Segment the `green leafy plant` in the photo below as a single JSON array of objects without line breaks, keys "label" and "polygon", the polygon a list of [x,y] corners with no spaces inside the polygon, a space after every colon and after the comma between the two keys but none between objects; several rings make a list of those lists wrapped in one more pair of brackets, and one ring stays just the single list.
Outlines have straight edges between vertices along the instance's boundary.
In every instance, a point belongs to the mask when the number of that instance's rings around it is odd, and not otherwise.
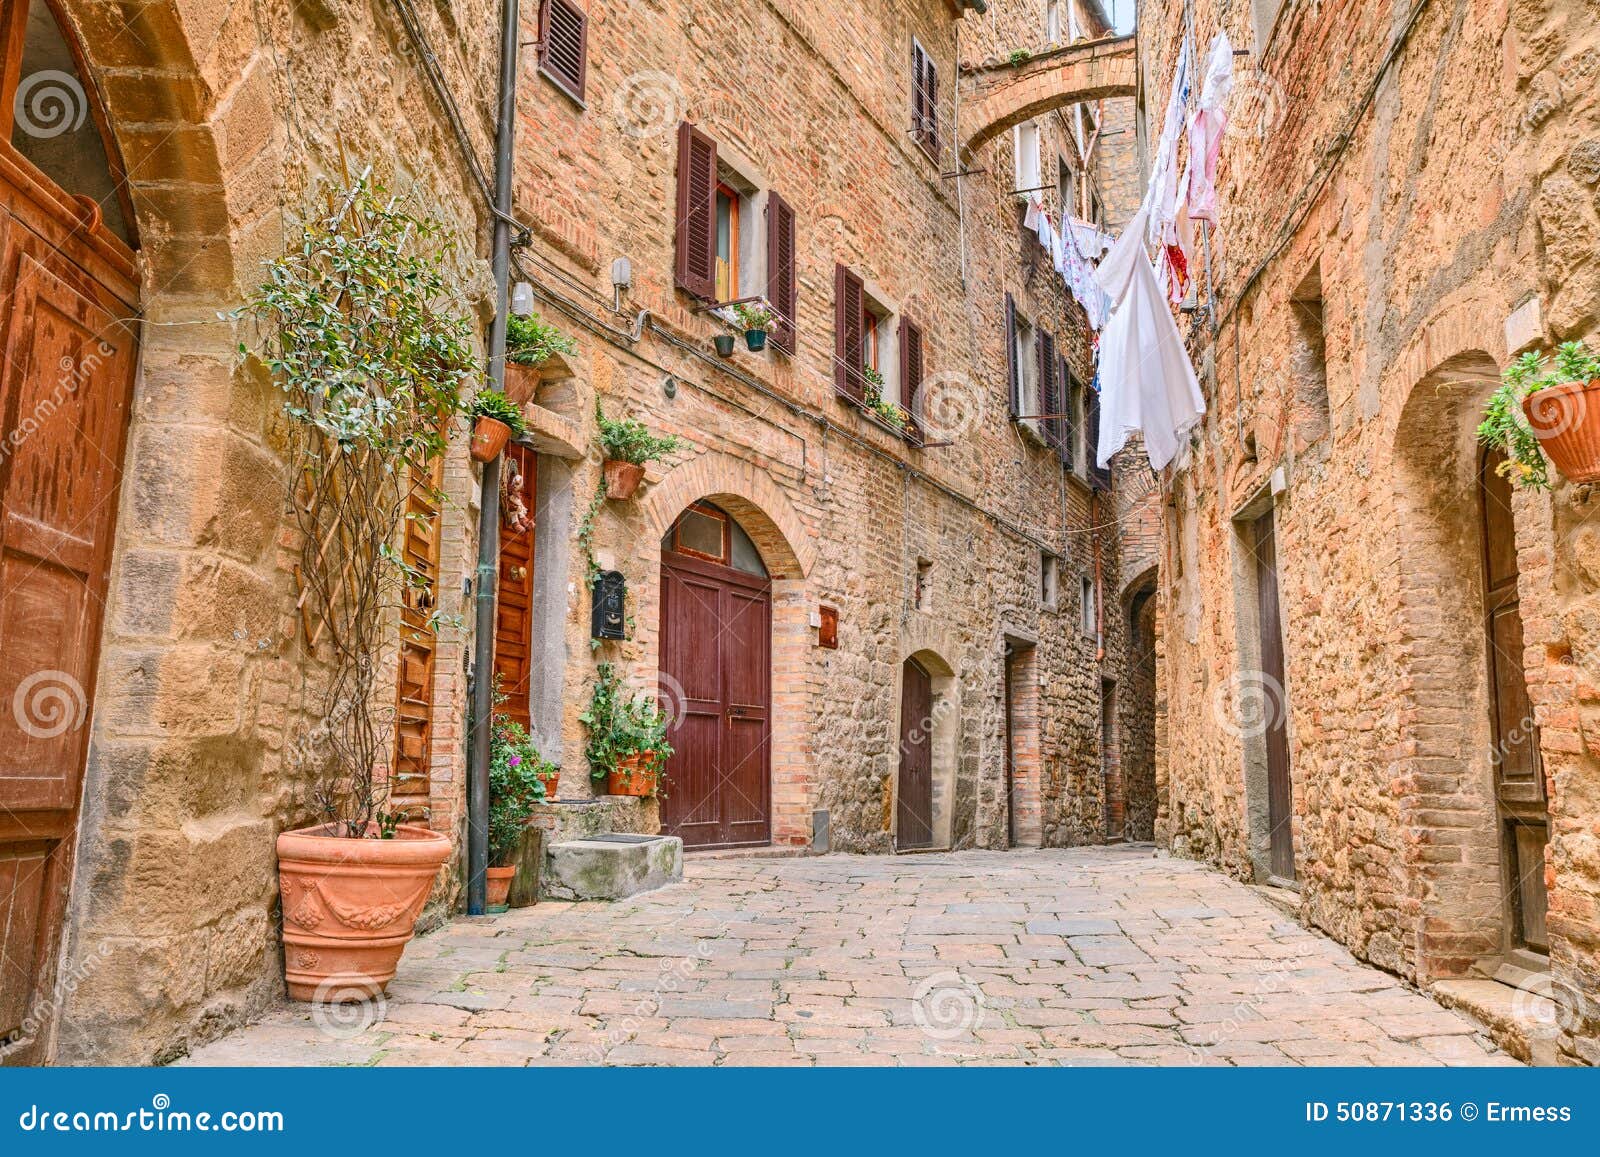
[{"label": "green leafy plant", "polygon": [[517,850],[530,817],[546,797],[544,778],[555,771],[554,766],[539,755],[525,729],[514,720],[496,717],[491,735],[489,780],[490,796],[488,841],[491,860],[496,866],[505,866],[505,861]]},{"label": "green leafy plant", "polygon": [[864,383],[864,394],[869,402],[875,405],[882,395],[885,384],[885,380],[881,372],[873,366],[863,364],[861,373]]},{"label": "green leafy plant", "polygon": [[1548,464],[1541,450],[1539,437],[1528,421],[1522,404],[1527,398],[1548,387],[1600,378],[1600,359],[1581,342],[1567,342],[1558,347],[1553,362],[1540,352],[1529,352],[1516,359],[1503,373],[1501,386],[1495,390],[1486,403],[1477,433],[1482,445],[1501,450],[1506,456],[1498,471],[1518,485],[1532,489],[1548,489],[1550,485]]},{"label": "green leafy plant", "polygon": [[906,427],[908,419],[904,408],[885,397],[884,391],[886,386],[885,379],[880,371],[869,365],[863,365],[861,373],[863,380],[863,398],[866,408],[897,430],[903,431]]},{"label": "green leafy plant", "polygon": [[524,316],[512,315],[507,319],[506,358],[511,363],[527,366],[537,366],[557,355],[571,355],[576,353],[577,347],[573,339],[537,315]]},{"label": "green leafy plant", "polygon": [[745,331],[769,331],[775,316],[773,310],[764,302],[735,304],[732,308],[739,325]]},{"label": "green leafy plant", "polygon": [[388,806],[393,727],[393,675],[377,660],[392,633],[392,618],[404,586],[422,587],[432,581],[407,564],[394,544],[412,493],[431,491],[432,463],[447,447],[452,419],[464,414],[463,390],[483,374],[476,356],[474,327],[462,292],[445,276],[455,257],[455,240],[411,202],[364,174],[350,184],[326,187],[322,205],[289,230],[283,255],[267,263],[265,281],[233,317],[255,324],[261,339],[255,352],[241,342],[241,356],[257,355],[284,397],[290,514],[300,547],[295,571],[308,648],[325,676],[315,740],[296,751],[314,808],[343,836],[393,838],[399,818]]},{"label": "green leafy plant", "polygon": [[667,739],[670,721],[652,696],[629,693],[611,663],[599,663],[596,669],[596,679],[589,706],[579,717],[588,732],[585,753],[593,779],[604,779],[624,760],[637,755],[645,755],[644,770],[659,781],[660,772],[674,751]]},{"label": "green leafy plant", "polygon": [[1008,62],[1014,66],[1019,66],[1030,60],[1032,55],[1029,49],[1023,48],[1019,48],[1011,51],[1008,55]]},{"label": "green leafy plant", "polygon": [[599,429],[599,442],[606,459],[640,465],[663,459],[681,448],[682,440],[672,435],[654,436],[642,422],[634,419],[611,420],[606,417],[597,398],[596,405],[596,416]]},{"label": "green leafy plant", "polygon": [[485,418],[500,421],[511,428],[513,437],[521,436],[525,429],[525,422],[520,407],[503,393],[488,389],[478,391],[471,404],[471,414],[474,419]]}]

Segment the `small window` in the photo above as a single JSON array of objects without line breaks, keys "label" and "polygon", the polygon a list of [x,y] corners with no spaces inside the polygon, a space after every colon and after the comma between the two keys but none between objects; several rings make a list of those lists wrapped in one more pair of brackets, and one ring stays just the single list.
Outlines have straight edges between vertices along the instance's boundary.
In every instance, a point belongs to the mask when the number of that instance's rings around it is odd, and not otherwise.
[{"label": "small window", "polygon": [[931,597],[931,580],[932,562],[925,559],[918,559],[916,566],[914,593],[914,607],[918,610],[925,611],[930,609]]},{"label": "small window", "polygon": [[912,41],[912,79],[913,99],[911,135],[930,157],[937,158],[939,151],[939,118],[938,105],[939,97],[937,68],[928,52],[917,40]]},{"label": "small window", "polygon": [[1041,604],[1044,610],[1053,612],[1058,609],[1059,597],[1059,557],[1048,551],[1040,551],[1040,588]]},{"label": "small window", "polygon": [[1019,383],[1018,399],[1020,408],[1018,416],[1029,419],[1025,424],[1032,428],[1037,426],[1035,416],[1040,413],[1038,382],[1035,327],[1019,313],[1015,325],[1015,354]]},{"label": "small window", "polygon": [[1093,579],[1086,575],[1081,577],[1081,597],[1080,601],[1081,615],[1081,629],[1084,636],[1095,637],[1098,633],[1096,595]]},{"label": "small window", "polygon": [[586,73],[586,13],[568,0],[545,0],[539,40],[539,70],[563,91],[580,103],[584,100]]},{"label": "small window", "polygon": [[686,509],[662,539],[662,550],[721,564],[757,576],[766,577],[767,572],[757,547],[744,529],[723,510],[711,503],[699,502]]},{"label": "small window", "polygon": [[1058,192],[1063,215],[1077,216],[1079,211],[1078,206],[1078,186],[1076,174],[1066,159],[1058,156],[1057,175]]},{"label": "small window", "polygon": [[1041,173],[1040,144],[1040,132],[1036,122],[1030,121],[1016,126],[1013,131],[1014,155],[1014,191],[1020,194],[1032,194],[1038,191],[1044,183]]},{"label": "small window", "polygon": [[1294,387],[1294,425],[1299,438],[1308,445],[1319,441],[1329,431],[1331,418],[1327,376],[1323,294],[1319,263],[1304,279],[1291,298],[1294,337],[1290,374]]},{"label": "small window", "polygon": [[726,183],[718,183],[716,201],[716,292],[718,301],[730,301],[740,296],[740,278],[739,274],[741,195]]}]

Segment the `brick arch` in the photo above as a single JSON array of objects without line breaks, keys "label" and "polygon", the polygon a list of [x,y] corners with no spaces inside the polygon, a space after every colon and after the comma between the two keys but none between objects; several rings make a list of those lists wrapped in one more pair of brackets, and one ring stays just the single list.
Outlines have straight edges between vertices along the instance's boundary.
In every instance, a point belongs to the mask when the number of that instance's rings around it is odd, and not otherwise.
[{"label": "brick arch", "polygon": [[810,572],[816,555],[811,533],[784,493],[761,468],[720,452],[709,452],[676,467],[650,489],[643,508],[656,541],[667,532],[680,513],[695,501],[709,501],[725,509],[754,540],[771,575],[776,579],[804,579]]},{"label": "brick arch", "polygon": [[1017,125],[1058,108],[1103,98],[1133,96],[1137,88],[1136,37],[1132,35],[1074,44],[1034,56],[1020,66],[989,62],[969,73],[976,79],[976,91],[964,97],[961,115],[964,150],[973,151]]}]

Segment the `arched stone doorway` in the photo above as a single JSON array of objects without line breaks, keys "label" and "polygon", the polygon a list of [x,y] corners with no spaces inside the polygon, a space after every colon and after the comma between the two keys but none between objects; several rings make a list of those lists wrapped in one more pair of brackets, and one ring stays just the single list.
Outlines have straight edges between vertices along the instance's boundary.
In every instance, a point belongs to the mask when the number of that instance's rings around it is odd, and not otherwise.
[{"label": "arched stone doorway", "polygon": [[897,737],[897,771],[894,790],[894,845],[897,851],[943,849],[953,846],[960,705],[959,683],[952,667],[938,652],[924,647],[907,656],[899,668],[898,709],[894,733]]},{"label": "arched stone doorway", "polygon": [[1156,645],[1157,575],[1154,566],[1134,579],[1123,596],[1128,634],[1126,667],[1117,702],[1119,719],[1120,759],[1125,798],[1123,837],[1132,841],[1153,840],[1158,807],[1156,777],[1156,721],[1157,675]]}]

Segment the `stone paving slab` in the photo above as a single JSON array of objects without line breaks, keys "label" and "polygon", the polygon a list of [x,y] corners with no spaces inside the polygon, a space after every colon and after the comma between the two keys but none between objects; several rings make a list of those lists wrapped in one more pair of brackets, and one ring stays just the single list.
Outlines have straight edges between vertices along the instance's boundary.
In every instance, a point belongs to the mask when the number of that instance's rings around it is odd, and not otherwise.
[{"label": "stone paving slab", "polygon": [[1503,1065],[1517,1063],[1494,1047],[1480,1027],[1290,920],[1249,888],[1196,863],[1136,846],[881,857],[687,859],[684,882],[619,902],[548,903],[491,918],[462,918],[411,944],[385,1002],[328,1010],[293,1004],[194,1053],[188,1064],[419,1065]]}]

